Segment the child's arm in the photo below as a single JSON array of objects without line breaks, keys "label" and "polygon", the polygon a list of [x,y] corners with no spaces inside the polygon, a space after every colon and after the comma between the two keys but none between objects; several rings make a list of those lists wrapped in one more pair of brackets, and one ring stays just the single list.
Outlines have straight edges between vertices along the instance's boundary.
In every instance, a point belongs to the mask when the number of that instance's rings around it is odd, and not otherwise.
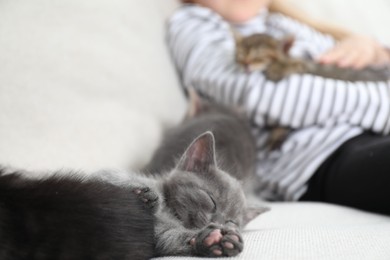
[{"label": "child's arm", "polygon": [[371,65],[381,65],[390,63],[390,52],[374,39],[371,37],[357,34],[353,32],[327,22],[324,22],[314,19],[301,10],[299,10],[293,5],[285,0],[272,0],[269,8],[271,12],[278,12],[290,17],[315,29],[320,32],[328,34],[334,37],[339,42],[336,46],[317,58],[319,62],[331,64],[335,64],[341,67],[352,67],[359,69]]},{"label": "child's arm", "polygon": [[369,66],[375,66],[390,65],[390,54],[389,50],[382,45],[377,41],[374,38],[362,35],[352,35],[346,38],[345,38],[338,43],[334,48],[320,56],[318,59],[319,62],[327,64],[335,64],[341,67],[351,67],[356,69],[360,69]]}]

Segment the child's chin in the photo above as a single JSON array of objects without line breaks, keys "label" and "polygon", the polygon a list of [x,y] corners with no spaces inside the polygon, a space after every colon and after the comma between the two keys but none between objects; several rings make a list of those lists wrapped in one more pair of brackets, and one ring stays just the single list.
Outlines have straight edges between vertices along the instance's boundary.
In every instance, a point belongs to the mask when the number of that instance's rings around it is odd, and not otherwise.
[{"label": "child's chin", "polygon": [[233,23],[244,23],[250,20],[255,17],[258,13],[259,12],[254,12],[251,10],[252,11],[248,11],[244,12],[245,11],[238,12],[234,12],[229,14],[225,16],[225,19]]},{"label": "child's chin", "polygon": [[225,19],[235,23],[242,23],[246,22],[250,20],[259,14],[259,12],[268,6],[269,0],[229,0],[231,1],[224,0],[228,2],[229,3],[225,6],[229,8],[225,10],[226,14]]}]

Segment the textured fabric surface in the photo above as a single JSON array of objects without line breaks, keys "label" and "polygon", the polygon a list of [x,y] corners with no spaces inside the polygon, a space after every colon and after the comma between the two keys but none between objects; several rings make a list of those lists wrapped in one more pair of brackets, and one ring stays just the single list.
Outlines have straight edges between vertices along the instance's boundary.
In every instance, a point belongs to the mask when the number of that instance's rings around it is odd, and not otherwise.
[{"label": "textured fabric surface", "polygon": [[[334,260],[343,259],[359,259],[364,260],[368,259],[383,260],[390,259],[390,218],[383,216],[332,205],[315,203],[272,203],[271,211],[259,217],[249,224],[243,234],[244,244],[244,251],[237,257],[227,259],[243,259],[247,260],[264,259],[330,259]],[[162,260],[178,259],[182,260],[199,258],[173,257],[156,258]]]},{"label": "textured fabric surface", "polygon": [[[164,20],[176,5],[174,0],[36,0],[2,0],[0,4],[0,163],[7,163],[17,167],[58,169],[64,167],[92,170],[104,167],[125,168],[141,164],[149,158],[160,137],[162,127],[177,122],[186,108],[164,41]],[[294,204],[272,204],[272,211],[260,217],[250,224],[244,235],[245,249],[239,259],[390,259],[390,218],[328,205],[298,203]],[[379,16],[381,20],[376,20],[376,12],[390,14],[390,8],[386,9],[387,0],[354,0],[353,9],[360,8],[358,12],[335,9],[335,5],[342,2],[344,7],[349,0],[294,0],[318,12],[333,14],[332,19],[342,19],[352,26],[357,17],[363,21],[368,18],[374,25],[390,23],[390,16]],[[388,38],[389,32],[386,27],[377,27]],[[369,12],[363,7],[368,1],[372,5]]]}]

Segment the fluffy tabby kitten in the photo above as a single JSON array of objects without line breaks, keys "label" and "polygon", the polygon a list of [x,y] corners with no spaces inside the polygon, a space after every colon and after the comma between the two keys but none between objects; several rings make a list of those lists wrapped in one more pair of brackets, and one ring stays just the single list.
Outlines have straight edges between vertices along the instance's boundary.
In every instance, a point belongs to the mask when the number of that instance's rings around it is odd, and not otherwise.
[{"label": "fluffy tabby kitten", "polygon": [[262,69],[267,78],[273,81],[278,81],[292,74],[303,74],[303,73],[316,75],[324,77],[347,81],[385,81],[390,79],[390,72],[388,68],[367,68],[358,70],[347,68],[342,68],[332,65],[319,64],[309,59],[302,59],[290,57],[288,53],[294,41],[294,37],[290,37],[280,40],[278,40],[269,35],[260,33],[251,35],[246,37],[242,37],[235,30],[233,33],[236,40],[236,61],[249,70],[258,70]]},{"label": "fluffy tabby kitten", "polygon": [[[145,169],[156,177],[165,179],[161,186],[164,205],[161,212],[163,217],[157,217],[158,222],[156,227],[157,247],[159,254],[164,255],[174,254],[216,257],[223,256],[235,256],[243,250],[243,241],[240,233],[243,228],[250,220],[269,209],[258,207],[249,207],[243,191],[243,183],[250,178],[253,173],[254,161],[254,143],[246,121],[235,112],[224,107],[200,99],[192,92],[192,105],[187,117],[179,126],[169,131],[149,164]],[[183,154],[178,163],[177,159]]]},{"label": "fluffy tabby kitten", "polygon": [[71,172],[66,175],[55,175],[41,179],[32,179],[25,176],[29,173],[4,168],[0,168],[0,260],[34,260],[55,259],[64,260],[73,259],[78,260],[91,259],[98,260],[117,259],[142,260],[152,258],[154,250],[154,219],[149,196],[146,192],[145,186],[119,186],[108,183],[95,178],[91,179],[76,177]]}]

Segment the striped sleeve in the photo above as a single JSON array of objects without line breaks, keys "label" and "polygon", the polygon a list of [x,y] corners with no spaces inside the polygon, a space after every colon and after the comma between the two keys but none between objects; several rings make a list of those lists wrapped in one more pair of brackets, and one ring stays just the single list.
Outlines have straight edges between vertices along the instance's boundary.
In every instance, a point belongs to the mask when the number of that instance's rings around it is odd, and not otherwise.
[{"label": "striped sleeve", "polygon": [[[168,23],[168,45],[184,87],[192,86],[204,94],[222,103],[242,106],[246,109],[254,124],[260,127],[280,125],[295,128],[344,124],[348,124],[379,133],[388,133],[390,125],[390,94],[389,82],[375,83],[355,83],[323,78],[311,75],[293,75],[277,83],[267,80],[260,70],[247,73],[236,64],[234,58],[234,44],[228,24],[220,16],[205,8],[197,6],[186,6],[179,9]],[[291,31],[299,39],[296,43],[298,49],[304,49],[310,45],[316,45],[311,49],[311,53],[315,55],[331,47],[333,43],[332,39],[313,30],[283,17],[274,17],[267,22],[269,32]]]}]

